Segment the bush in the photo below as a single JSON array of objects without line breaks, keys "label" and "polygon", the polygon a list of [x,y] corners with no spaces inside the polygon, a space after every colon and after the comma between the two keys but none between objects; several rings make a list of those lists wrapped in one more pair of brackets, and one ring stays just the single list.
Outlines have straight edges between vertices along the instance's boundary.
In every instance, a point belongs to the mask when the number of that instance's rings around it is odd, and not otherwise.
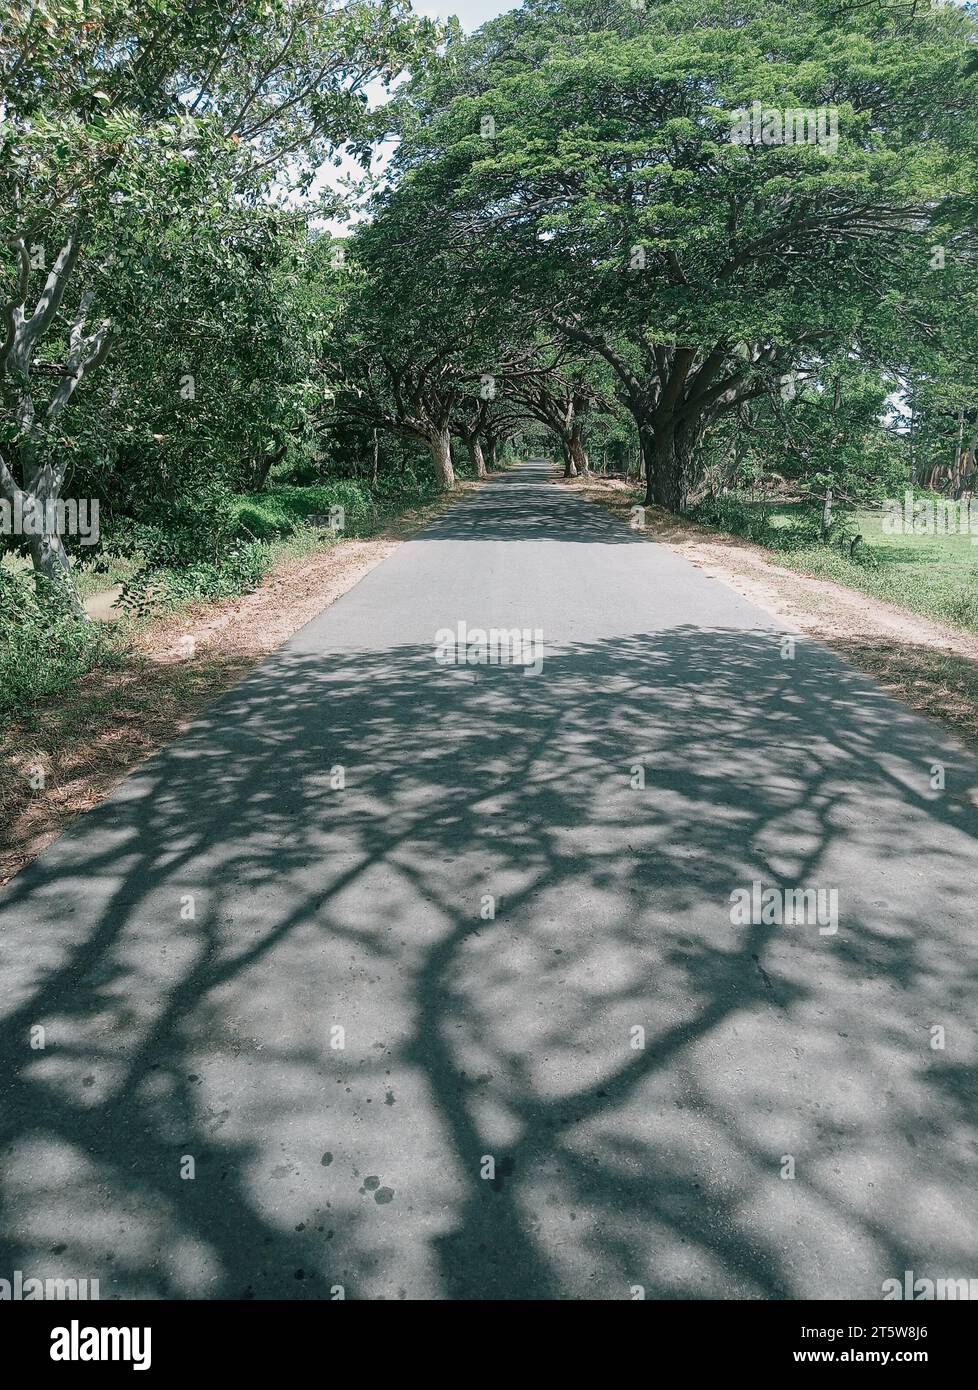
[{"label": "bush", "polygon": [[[433,478],[427,461],[423,461],[414,466],[408,466],[399,472],[379,476],[374,492],[379,502],[391,509],[409,505],[418,505],[433,498],[441,493],[440,485]],[[465,476],[468,465],[466,460],[455,470],[460,476]]]},{"label": "bush", "polygon": [[856,532],[853,515],[841,507],[834,508],[828,536],[822,533],[822,507],[816,504],[796,510],[786,517],[782,514],[783,524],[775,524],[769,507],[736,494],[704,498],[690,513],[691,517],[702,524],[738,535],[754,543],[776,550],[785,551],[829,545],[847,549]]},{"label": "bush", "polygon": [[766,508],[748,502],[734,494],[705,497],[690,512],[691,518],[702,524],[741,536],[758,544],[769,546],[774,546],[776,528],[772,526]]},{"label": "bush", "polygon": [[191,493],[156,500],[140,511],[136,520],[123,520],[113,531],[113,548],[121,554],[138,555],[147,568],[174,568],[219,561],[237,539],[238,531],[234,494],[220,484],[208,484]]},{"label": "bush", "polygon": [[113,549],[138,561],[136,571],[124,584],[120,603],[131,612],[143,613],[155,606],[166,606],[191,599],[230,597],[256,587],[264,570],[265,548],[241,536],[234,494],[220,485],[209,485],[190,495],[159,501],[145,511],[141,520],[124,522],[113,534]]},{"label": "bush", "polygon": [[17,573],[0,565],[0,716],[7,717],[29,702],[60,690],[112,655],[109,635],[101,625],[80,621],[73,613],[67,597],[61,587],[47,580],[36,581],[32,573]]},{"label": "bush", "polygon": [[364,484],[351,480],[339,481],[307,487],[288,485],[275,485],[263,492],[233,498],[232,508],[236,533],[256,540],[269,540],[291,534],[302,526],[318,520],[324,526],[334,508],[342,506],[344,513],[344,534],[359,534],[371,527],[375,519],[376,507],[370,491]]},{"label": "bush", "polygon": [[124,582],[120,604],[136,615],[189,600],[232,597],[257,587],[270,562],[269,544],[311,527],[328,530],[336,509],[341,507],[343,536],[369,535],[388,514],[425,502],[440,491],[430,476],[406,472],[382,477],[375,491],[362,480],[340,479],[307,487],[277,483],[256,494],[234,494],[221,484],[201,483],[192,494],[157,500],[142,509],[137,519],[125,519],[112,529],[111,551],[134,562],[135,572]]},{"label": "bush", "polygon": [[162,608],[197,599],[215,599],[235,597],[256,588],[264,575],[267,564],[267,549],[261,542],[234,544],[220,560],[192,563],[176,568],[143,568],[123,586],[121,603],[132,612],[144,613],[153,608]]}]

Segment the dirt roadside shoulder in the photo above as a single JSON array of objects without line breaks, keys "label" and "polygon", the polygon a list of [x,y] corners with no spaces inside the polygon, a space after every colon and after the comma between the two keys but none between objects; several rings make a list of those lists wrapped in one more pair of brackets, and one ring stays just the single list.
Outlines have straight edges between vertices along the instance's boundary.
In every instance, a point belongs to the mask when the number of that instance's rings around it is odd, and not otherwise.
[{"label": "dirt roadside shoulder", "polygon": [[[771,553],[738,537],[715,532],[655,507],[644,509],[644,535],[666,546],[784,622],[786,631],[812,636],[874,678],[889,693],[947,727],[974,751],[978,751],[978,637],[829,581],[813,578],[779,565]],[[634,484],[594,476],[574,479],[554,478],[555,483],[611,510],[628,526],[632,521],[632,509],[642,498]]]}]

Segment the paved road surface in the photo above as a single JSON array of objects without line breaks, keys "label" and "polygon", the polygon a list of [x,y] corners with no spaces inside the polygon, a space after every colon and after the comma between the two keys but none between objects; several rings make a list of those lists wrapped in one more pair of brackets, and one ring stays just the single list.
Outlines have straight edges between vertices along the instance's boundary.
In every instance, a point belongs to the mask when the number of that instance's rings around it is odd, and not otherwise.
[{"label": "paved road surface", "polygon": [[[3,1151],[0,1276],[99,1277],[102,1296],[327,1298],[337,1285],[351,1298],[629,1298],[639,1284],[649,1297],[879,1298],[885,1278],[978,1276],[975,999],[978,763],[808,640],[785,661],[775,620],[527,465],[469,496],[380,566],[62,838],[0,896],[0,1141]],[[543,630],[543,670],[436,664],[435,631],[457,625]],[[838,929],[731,921],[731,892],[753,885],[822,889],[825,927],[837,891]],[[933,763],[946,765],[946,790],[930,789]]]}]

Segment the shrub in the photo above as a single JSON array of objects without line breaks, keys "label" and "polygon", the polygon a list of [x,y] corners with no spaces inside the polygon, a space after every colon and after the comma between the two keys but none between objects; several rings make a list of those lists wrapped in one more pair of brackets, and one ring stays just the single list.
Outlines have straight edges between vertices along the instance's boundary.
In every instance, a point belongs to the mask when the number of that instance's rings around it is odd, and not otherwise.
[{"label": "shrub", "polygon": [[306,487],[278,484],[260,493],[236,497],[233,506],[236,532],[249,538],[267,540],[289,535],[300,527],[320,518],[328,518],[334,507],[342,507],[344,511],[345,534],[358,534],[371,527],[375,517],[376,507],[369,489],[357,480],[339,480],[326,484]]},{"label": "shrub", "polygon": [[257,585],[263,572],[264,551],[259,545],[241,538],[234,495],[221,485],[209,485],[192,494],[159,501],[145,511],[141,520],[124,522],[113,534],[113,548],[138,560],[136,572],[124,583],[121,604],[132,612],[143,613],[150,608],[196,598],[233,596]]},{"label": "shrub", "polygon": [[62,588],[49,580],[37,579],[30,572],[18,573],[0,565],[0,716],[9,716],[29,702],[62,689],[112,655],[110,635],[102,625],[80,621],[74,614]]},{"label": "shrub", "polygon": [[773,523],[770,509],[765,504],[751,501],[736,493],[704,498],[690,512],[691,517],[702,524],[738,535],[752,542],[772,549],[784,551],[828,545],[848,549],[849,543],[856,534],[854,520],[850,513],[839,507],[834,509],[828,536],[822,533],[822,508],[817,504],[794,511],[779,524]]},{"label": "shrub", "polygon": [[758,544],[769,546],[775,544],[774,535],[776,529],[772,526],[766,509],[732,494],[709,496],[700,501],[690,512],[692,519],[705,525],[741,536]]}]

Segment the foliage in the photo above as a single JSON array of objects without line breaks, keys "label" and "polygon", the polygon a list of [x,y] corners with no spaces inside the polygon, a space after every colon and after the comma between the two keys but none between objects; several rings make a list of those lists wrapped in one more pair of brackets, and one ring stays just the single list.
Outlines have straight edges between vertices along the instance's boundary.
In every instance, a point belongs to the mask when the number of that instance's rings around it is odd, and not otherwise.
[{"label": "foliage", "polygon": [[42,580],[38,583],[22,572],[14,572],[0,564],[0,717],[10,716],[25,704],[56,693],[108,657],[111,647],[110,639],[103,629],[77,620],[63,591],[56,584]]},{"label": "foliage", "polygon": [[304,487],[277,485],[257,494],[251,494],[234,500],[234,514],[238,530],[260,541],[288,535],[304,525],[312,523],[324,530],[329,529],[329,518],[335,508],[342,508],[345,535],[362,534],[370,528],[376,516],[376,505],[368,488],[362,483],[352,480],[339,480],[331,483]]},{"label": "foliage", "polygon": [[[780,550],[786,550],[812,546],[823,542],[820,511],[810,505],[794,512],[786,523],[776,524],[769,505],[759,505],[743,496],[728,494],[704,498],[690,513],[693,519],[715,529],[731,532],[757,544]],[[839,538],[837,513],[835,540]]]},{"label": "foliage", "polygon": [[[978,373],[971,332],[978,308],[978,93],[969,64],[978,32],[971,8],[836,7],[827,0],[661,0],[638,7],[616,0],[531,0],[468,35],[414,16],[405,0],[145,0],[45,0],[0,19],[0,496],[97,498],[106,553],[127,557],[126,600],[132,609],[242,591],[259,581],[270,545],[342,505],[351,536],[511,450],[517,433],[580,466],[645,467],[647,499],[792,554],[842,555],[857,523],[852,508],[921,485],[959,493],[978,479]],[[0,645],[23,654],[46,623],[69,669],[80,669],[98,644],[63,614],[64,586],[89,549],[3,541],[32,555],[40,587],[6,577]],[[833,112],[833,143],[732,139],[734,113],[760,108]],[[396,136],[396,154],[351,237],[337,237],[335,217],[360,197],[331,187],[344,156],[364,169],[384,136]],[[799,500],[785,519],[756,497]],[[819,500],[830,488],[836,505],[825,537]],[[370,102],[376,89],[395,88],[389,104]],[[857,550],[853,569],[876,563]]]},{"label": "foliage", "polygon": [[[338,197],[310,198],[317,171],[343,147],[363,164],[379,128],[366,91],[389,84],[407,63],[418,70],[440,31],[398,0],[354,0],[340,5],[311,0],[210,0],[191,6],[160,0],[136,7],[113,0],[52,0],[19,8],[0,24],[0,496],[40,512],[72,486],[98,495],[108,517],[135,515],[155,496],[185,492],[203,463],[214,477],[233,487],[261,485],[276,460],[312,449],[318,383],[314,366],[329,312],[330,288],[306,229],[310,215],[337,211]],[[72,584],[61,536],[46,531],[26,545],[38,570]]]},{"label": "foliage", "polygon": [[[526,10],[488,25],[473,46],[451,45],[442,68],[422,77],[401,101],[403,198],[426,213],[418,233],[447,219],[456,262],[507,300],[515,297],[614,368],[620,396],[641,431],[651,499],[680,510],[694,496],[701,478],[704,440],[724,415],[777,392],[784,376],[810,362],[907,343],[909,303],[924,311],[934,216],[950,217],[971,185],[977,103],[963,69],[974,30],[972,18],[955,11],[928,11],[897,31],[877,15],[752,0],[734,12],[712,0],[671,0],[638,10],[601,1],[531,2]],[[779,111],[832,111],[838,127],[831,150],[812,143],[735,143],[730,115],[755,103]],[[410,264],[409,236],[397,239],[401,259]]]}]

